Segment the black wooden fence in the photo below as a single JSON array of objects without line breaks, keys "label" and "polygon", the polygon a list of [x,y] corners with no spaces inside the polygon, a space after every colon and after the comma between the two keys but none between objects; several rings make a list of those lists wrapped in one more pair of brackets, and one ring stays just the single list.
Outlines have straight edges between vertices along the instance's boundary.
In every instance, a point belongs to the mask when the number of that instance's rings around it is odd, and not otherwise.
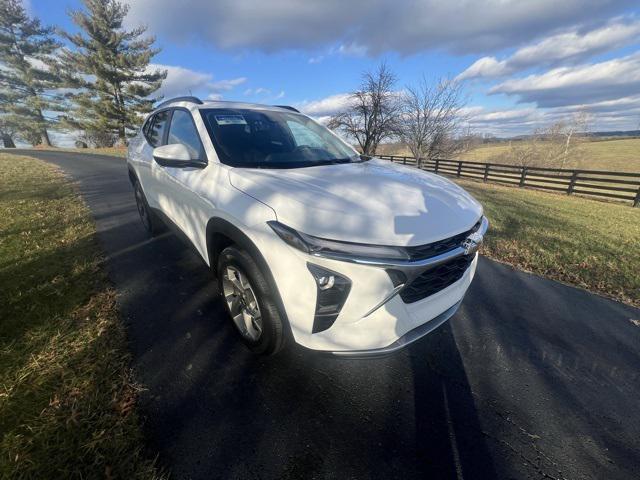
[{"label": "black wooden fence", "polygon": [[[640,173],[599,171],[595,170],[577,170],[536,167],[526,167],[489,163],[438,159],[436,160],[423,160],[421,168],[428,171],[451,176],[462,177],[511,185],[519,187],[529,187],[562,192],[570,195],[577,194],[604,197],[632,202],[634,207],[640,206]],[[377,155],[378,158],[390,160],[394,162],[409,165],[418,166],[414,157],[386,155]]]}]

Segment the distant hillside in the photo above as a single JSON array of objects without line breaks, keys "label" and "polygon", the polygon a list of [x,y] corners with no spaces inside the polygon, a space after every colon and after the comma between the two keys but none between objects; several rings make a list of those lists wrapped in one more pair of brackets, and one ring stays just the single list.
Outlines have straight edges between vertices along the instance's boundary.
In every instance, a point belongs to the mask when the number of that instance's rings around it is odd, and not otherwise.
[{"label": "distant hillside", "polygon": [[[640,130],[631,130],[627,131],[603,131],[584,133],[579,133],[576,135],[586,136],[584,135],[594,138],[640,138]],[[520,135],[512,137],[491,137],[483,139],[484,143],[503,142],[507,142],[517,140],[526,140],[534,136],[530,134],[525,135]]]},{"label": "distant hillside", "polygon": [[[568,164],[567,168],[616,171],[640,172],[640,139],[626,136],[616,137],[610,136],[606,137],[596,137],[592,140],[580,144],[577,159]],[[459,159],[492,163],[508,163],[508,157],[510,149],[509,141],[483,144],[459,156]]]},{"label": "distant hillside", "polygon": [[[628,135],[613,136],[610,132],[599,132],[592,136],[592,140],[583,142],[578,146],[579,152],[576,159],[568,164],[566,168],[617,171],[640,172],[640,132],[636,131],[637,136],[633,137],[630,132],[622,132]],[[527,138],[487,141],[458,156],[459,159],[473,161],[495,163],[510,163],[509,154],[512,142],[525,142]],[[412,155],[407,147],[400,144],[384,144],[379,146],[378,153],[384,155]]]}]

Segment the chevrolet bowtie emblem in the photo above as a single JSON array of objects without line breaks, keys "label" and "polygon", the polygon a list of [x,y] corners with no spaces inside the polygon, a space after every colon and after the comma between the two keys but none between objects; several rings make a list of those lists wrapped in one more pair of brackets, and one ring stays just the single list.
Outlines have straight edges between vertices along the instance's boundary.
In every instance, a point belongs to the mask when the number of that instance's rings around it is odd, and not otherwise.
[{"label": "chevrolet bowtie emblem", "polygon": [[475,254],[479,248],[479,247],[483,240],[483,236],[477,232],[474,232],[466,238],[462,244],[462,246],[464,249],[464,254],[467,255]]}]

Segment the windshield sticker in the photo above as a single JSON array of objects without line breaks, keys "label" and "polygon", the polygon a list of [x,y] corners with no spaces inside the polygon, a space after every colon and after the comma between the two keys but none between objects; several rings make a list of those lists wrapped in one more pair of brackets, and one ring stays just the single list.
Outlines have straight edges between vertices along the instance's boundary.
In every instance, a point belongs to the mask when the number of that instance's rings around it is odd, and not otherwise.
[{"label": "windshield sticker", "polygon": [[247,123],[242,115],[215,115],[215,119],[218,125],[247,125]]}]

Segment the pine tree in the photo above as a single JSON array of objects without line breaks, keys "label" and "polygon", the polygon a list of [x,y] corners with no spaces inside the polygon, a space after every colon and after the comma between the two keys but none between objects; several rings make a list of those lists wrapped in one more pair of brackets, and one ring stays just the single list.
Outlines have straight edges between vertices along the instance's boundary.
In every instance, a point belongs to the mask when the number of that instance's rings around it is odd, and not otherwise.
[{"label": "pine tree", "polygon": [[32,143],[42,143],[51,146],[48,129],[58,121],[55,112],[63,110],[64,96],[57,90],[61,85],[61,80],[55,68],[51,65],[54,56],[60,45],[53,36],[53,29],[42,25],[38,19],[29,18],[20,0],[0,0],[0,109],[3,125],[15,132],[23,138],[31,139]]},{"label": "pine tree", "polygon": [[151,110],[156,99],[148,97],[160,88],[162,82],[166,77],[166,71],[157,70],[150,72],[148,67],[152,57],[158,53],[159,49],[151,48],[156,38],[143,36],[147,28],[141,27],[128,31],[122,27],[129,7],[115,0],[83,0],[86,11],[72,11],[71,18],[81,31],[76,34],[62,33],[77,49],[62,51],[61,63],[64,70],[71,73],[69,84],[79,90],[72,96],[76,109],[66,118],[67,123],[90,134],[111,135],[125,145],[127,137],[140,125],[144,115]]}]

